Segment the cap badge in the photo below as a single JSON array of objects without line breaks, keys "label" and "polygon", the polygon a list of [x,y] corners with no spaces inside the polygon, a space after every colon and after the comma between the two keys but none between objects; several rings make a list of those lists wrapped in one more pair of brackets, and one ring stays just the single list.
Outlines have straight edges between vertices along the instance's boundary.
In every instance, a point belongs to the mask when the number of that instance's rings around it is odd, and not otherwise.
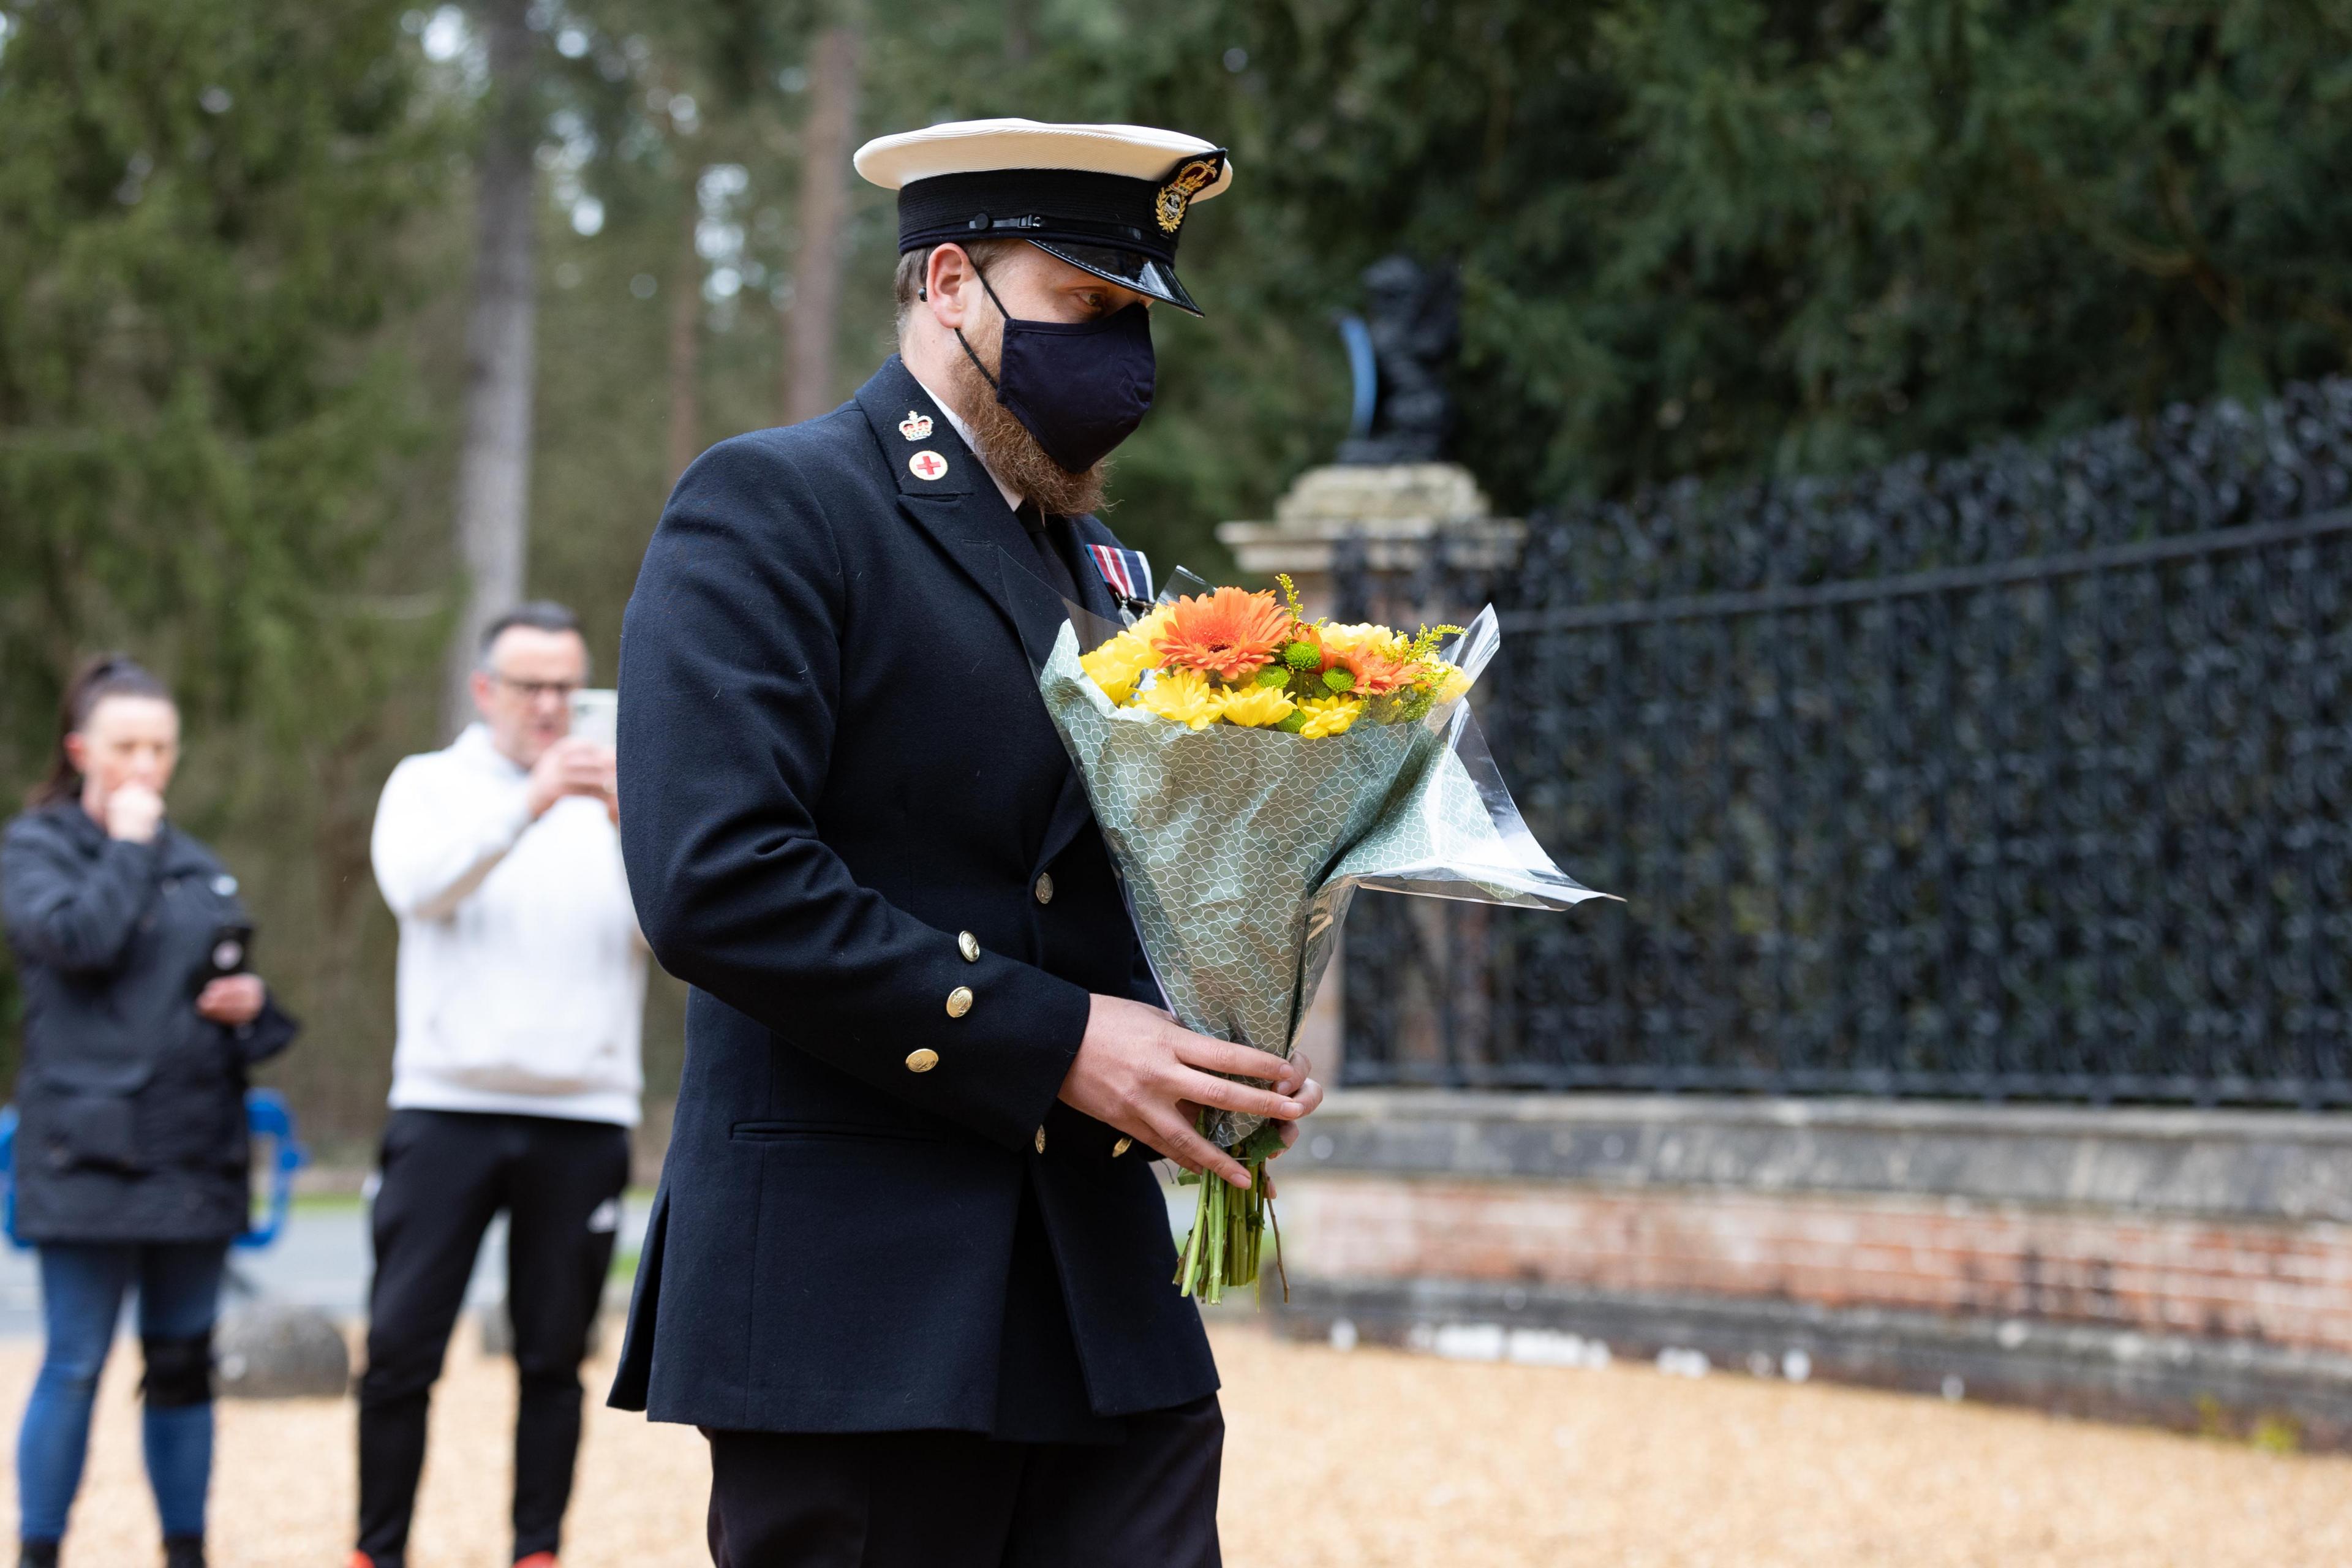
[{"label": "cap badge", "polygon": [[1214,183],[1223,169],[1223,153],[1195,157],[1180,165],[1169,181],[1159,189],[1154,211],[1159,227],[1166,234],[1176,235],[1182,223],[1192,198],[1205,187]]},{"label": "cap badge", "polygon": [[926,480],[938,480],[948,472],[948,463],[935,451],[925,449],[914,453],[908,460],[908,469],[915,477]]},{"label": "cap badge", "polygon": [[910,408],[905,419],[900,422],[898,427],[902,436],[908,441],[915,441],[926,438],[931,434],[933,423],[930,417]]}]

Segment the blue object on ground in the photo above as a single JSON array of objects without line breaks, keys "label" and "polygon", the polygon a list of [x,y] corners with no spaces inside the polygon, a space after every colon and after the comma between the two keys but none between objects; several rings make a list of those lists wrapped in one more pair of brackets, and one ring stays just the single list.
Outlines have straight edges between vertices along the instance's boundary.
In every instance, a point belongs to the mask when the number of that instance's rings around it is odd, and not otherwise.
[{"label": "blue object on ground", "polygon": [[[268,1143],[267,1205],[262,1217],[232,1243],[240,1249],[259,1249],[272,1245],[283,1232],[291,1206],[294,1176],[310,1160],[297,1136],[295,1118],[283,1095],[271,1089],[248,1089],[245,1099],[249,1139]],[[20,1116],[13,1105],[0,1107],[0,1226],[11,1245],[22,1250],[27,1245],[17,1237],[13,1152]]]}]

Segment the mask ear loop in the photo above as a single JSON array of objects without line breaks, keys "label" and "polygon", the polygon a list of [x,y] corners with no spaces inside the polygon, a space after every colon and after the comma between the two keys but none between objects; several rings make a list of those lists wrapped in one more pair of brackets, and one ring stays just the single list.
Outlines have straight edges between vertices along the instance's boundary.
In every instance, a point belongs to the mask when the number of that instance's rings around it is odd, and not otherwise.
[{"label": "mask ear loop", "polygon": [[[1001,404],[1003,400],[1001,387],[995,376],[991,374],[966,340],[961,328],[953,329],[964,352],[975,368],[987,383]],[[974,263],[972,272],[1008,326],[1013,320],[994,293],[982,270]]]}]

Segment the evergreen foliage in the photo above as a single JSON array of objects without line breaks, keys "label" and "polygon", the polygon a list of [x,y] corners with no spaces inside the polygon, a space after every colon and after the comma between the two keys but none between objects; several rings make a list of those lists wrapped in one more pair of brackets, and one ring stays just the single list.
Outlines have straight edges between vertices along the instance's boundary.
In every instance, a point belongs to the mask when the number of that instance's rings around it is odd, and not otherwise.
[{"label": "evergreen foliage", "polygon": [[[1460,454],[1511,510],[1681,477],[1850,469],[1917,449],[1948,454],[2000,436],[2045,437],[2215,394],[2244,398],[2343,368],[2352,349],[2352,190],[2332,174],[2352,159],[2352,12],[2307,0],[2191,0],[2154,9],[2129,0],[1892,0],[1888,4],[1685,0],[1583,5],[1553,0],[1227,0],[1179,16],[1138,5],[1130,29],[1102,44],[1078,35],[1038,70],[1087,84],[1076,111],[1182,124],[1232,142],[1238,183],[1186,238],[1215,343],[1203,354],[1179,327],[1161,338],[1183,373],[1149,441],[1155,479],[1194,465],[1269,485],[1328,447],[1345,407],[1328,314],[1356,300],[1358,270],[1388,250],[1460,258],[1465,281]],[[1195,481],[1188,500],[1223,499],[1223,477]]]},{"label": "evergreen foliage", "polygon": [[405,287],[400,226],[440,186],[439,123],[416,96],[391,4],[260,0],[233,8],[159,0],[49,0],[8,9],[0,68],[0,777],[28,783],[41,768],[65,672],[95,647],[127,645],[164,672],[180,691],[193,748],[173,812],[201,835],[269,837],[290,848],[260,880],[296,1005],[313,1003],[298,920],[350,903],[334,884],[366,832],[356,766],[389,713],[408,627],[367,615],[358,601],[386,520],[388,484],[415,432],[408,361],[378,335]]}]

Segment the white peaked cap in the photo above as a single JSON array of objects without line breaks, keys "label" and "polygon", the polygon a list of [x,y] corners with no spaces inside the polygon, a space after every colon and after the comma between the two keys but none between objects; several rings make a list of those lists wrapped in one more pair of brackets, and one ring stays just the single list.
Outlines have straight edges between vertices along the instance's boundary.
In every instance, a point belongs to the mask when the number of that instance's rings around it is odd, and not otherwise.
[{"label": "white peaked cap", "polygon": [[[949,122],[870,140],[853,158],[856,173],[874,184],[890,190],[941,175],[1017,170],[1084,171],[1155,182],[1162,180],[1181,160],[1220,151],[1214,143],[1185,133],[1157,128],[1119,124],[1046,123],[1018,117]],[[1204,201],[1223,192],[1233,180],[1228,160],[1213,182],[1191,194],[1191,201]]]}]

